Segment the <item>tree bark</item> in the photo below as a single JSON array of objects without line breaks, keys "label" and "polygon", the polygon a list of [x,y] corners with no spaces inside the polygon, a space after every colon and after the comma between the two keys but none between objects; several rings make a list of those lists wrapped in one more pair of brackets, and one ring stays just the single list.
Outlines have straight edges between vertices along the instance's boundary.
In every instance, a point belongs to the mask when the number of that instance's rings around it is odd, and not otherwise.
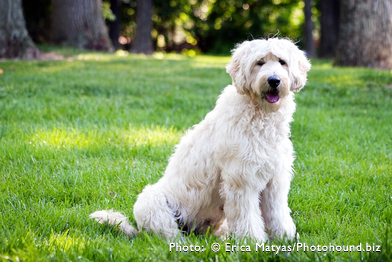
[{"label": "tree bark", "polygon": [[21,0],[0,0],[0,58],[10,58],[33,59],[38,58],[40,54],[38,50],[33,42],[30,37],[27,31],[23,14]]},{"label": "tree bark", "polygon": [[112,51],[113,50],[103,18],[101,7],[101,0],[52,0],[52,31],[51,35],[53,43],[64,45],[69,45],[81,48],[96,50]]},{"label": "tree bark", "polygon": [[314,57],[315,53],[315,46],[313,38],[313,30],[314,28],[312,18],[312,14],[311,7],[312,9],[311,0],[305,0],[304,12],[305,14],[305,50],[308,57]]},{"label": "tree bark", "polygon": [[356,66],[387,69],[392,69],[392,0],[345,0],[341,2],[340,30],[338,47],[335,59],[335,64],[341,66]]},{"label": "tree bark", "polygon": [[320,57],[327,58],[333,58],[335,54],[337,48],[339,32],[340,5],[340,0],[322,0],[321,3],[321,19],[320,17],[321,32],[320,53]]},{"label": "tree bark", "polygon": [[118,40],[120,36],[121,26],[121,0],[110,0],[110,7],[112,12],[116,17],[117,18],[113,21],[109,21],[109,36],[111,40],[113,46],[116,51],[120,48],[120,44]]},{"label": "tree bark", "polygon": [[153,4],[152,0],[137,0],[136,19],[136,31],[135,36],[132,42],[131,53],[137,53],[152,54],[153,50],[152,38],[151,36],[152,24]]}]

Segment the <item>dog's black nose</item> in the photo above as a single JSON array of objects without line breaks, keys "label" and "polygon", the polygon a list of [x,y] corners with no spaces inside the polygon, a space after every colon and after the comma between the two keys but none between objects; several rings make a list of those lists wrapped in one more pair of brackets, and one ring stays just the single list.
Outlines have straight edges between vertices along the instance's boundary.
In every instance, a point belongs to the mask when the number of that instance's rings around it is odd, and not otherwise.
[{"label": "dog's black nose", "polygon": [[273,76],[269,77],[267,81],[271,88],[277,88],[280,84],[280,78],[277,76]]}]

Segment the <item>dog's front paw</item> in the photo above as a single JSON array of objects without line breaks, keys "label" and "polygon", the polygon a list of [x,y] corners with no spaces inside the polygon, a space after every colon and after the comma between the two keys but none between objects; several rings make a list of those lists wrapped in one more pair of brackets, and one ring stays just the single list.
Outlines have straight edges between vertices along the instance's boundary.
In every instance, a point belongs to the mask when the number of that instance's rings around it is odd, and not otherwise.
[{"label": "dog's front paw", "polygon": [[289,222],[283,230],[283,233],[288,240],[294,240],[296,236],[296,227],[293,221],[292,220],[291,218],[290,221],[291,219],[290,224]]},{"label": "dog's front paw", "polygon": [[268,240],[268,236],[267,233],[262,230],[250,230],[245,233],[246,234],[240,233],[233,233],[234,237],[238,237],[242,238],[245,237],[253,239],[258,241],[259,242],[265,242]]},{"label": "dog's front paw", "polygon": [[268,238],[267,234],[263,232],[263,234],[259,234],[254,236],[249,236],[253,239],[255,239],[259,242],[265,242],[269,239]]},{"label": "dog's front paw", "polygon": [[286,223],[280,225],[275,227],[275,228],[268,230],[270,240],[277,238],[281,239],[294,240],[296,236],[296,227],[291,218],[290,221],[286,221]]}]

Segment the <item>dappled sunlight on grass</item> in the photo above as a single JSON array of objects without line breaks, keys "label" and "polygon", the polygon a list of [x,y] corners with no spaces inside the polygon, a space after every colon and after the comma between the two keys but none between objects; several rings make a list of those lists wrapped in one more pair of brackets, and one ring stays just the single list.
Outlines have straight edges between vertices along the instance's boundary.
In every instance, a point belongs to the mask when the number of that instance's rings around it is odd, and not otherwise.
[{"label": "dappled sunlight on grass", "polygon": [[183,60],[190,59],[186,56],[175,53],[170,53],[156,52],[151,56],[156,59],[160,59],[177,60]]},{"label": "dappled sunlight on grass", "polygon": [[224,56],[220,57],[205,55],[197,55],[193,57],[191,57],[174,53],[170,53],[166,54],[165,53],[157,52],[158,53],[154,53],[152,57],[159,60],[178,60],[187,61],[189,62],[189,66],[196,68],[202,68],[219,67],[223,69],[225,65],[229,62],[230,58],[229,56]]},{"label": "dappled sunlight on grass", "polygon": [[204,56],[196,56],[193,60],[192,58],[192,63],[190,63],[190,67],[195,68],[219,68],[223,70],[221,71],[225,71],[225,65],[229,62],[230,58],[231,57],[218,57],[206,56],[202,55]]},{"label": "dappled sunlight on grass", "polygon": [[329,75],[331,76],[327,76],[324,78],[324,82],[329,84],[333,84],[337,87],[344,87],[349,84],[351,84],[351,85],[358,81],[353,75]]},{"label": "dappled sunlight on grass", "polygon": [[205,55],[199,55],[194,58],[194,60],[198,62],[213,63],[220,63],[225,64],[229,62],[230,58],[230,56],[221,56],[221,57]]},{"label": "dappled sunlight on grass", "polygon": [[97,134],[94,134],[94,131],[86,132],[81,132],[75,129],[66,130],[64,129],[55,128],[49,131],[45,130],[36,131],[36,134],[30,137],[29,140],[31,140],[29,143],[33,145],[56,147],[66,147],[64,146],[71,147],[75,146],[80,147],[85,147],[94,142],[99,141],[100,136],[97,136]]},{"label": "dappled sunlight on grass", "polygon": [[111,54],[93,53],[89,53],[91,54],[81,54],[76,57],[79,60],[84,60],[89,61],[93,60],[98,61],[108,61],[113,58],[116,57]]},{"label": "dappled sunlight on grass", "polygon": [[81,64],[68,61],[57,62],[47,61],[40,61],[42,62],[37,62],[37,67],[38,65],[37,71],[36,69],[37,76],[41,76],[37,74],[48,73],[55,73],[60,72],[60,73],[64,71],[79,70],[77,69],[83,66]]},{"label": "dappled sunlight on grass", "polygon": [[69,234],[69,230],[66,231],[66,232],[58,234],[51,234],[49,238],[45,241],[45,245],[47,246],[49,252],[54,253],[58,249],[63,252],[66,252],[72,250],[72,251],[76,249],[79,250],[83,250],[88,242],[90,242],[82,235],[79,236],[81,237],[74,237],[67,234]]},{"label": "dappled sunlight on grass", "polygon": [[97,146],[102,145],[115,144],[129,147],[146,145],[150,146],[173,145],[177,143],[182,133],[173,128],[167,128],[159,126],[152,126],[150,127],[142,127],[138,128],[132,127],[128,129],[121,129],[117,128],[105,131],[99,130],[90,130],[86,131],[78,129],[70,128],[69,129],[56,127],[50,130],[39,130],[33,135],[28,138],[30,144],[41,146],[56,147],[79,148],[77,149],[87,148],[94,145]]},{"label": "dappled sunlight on grass", "polygon": [[115,52],[115,56],[122,57],[127,57],[129,54],[129,52],[125,50],[118,50]]},{"label": "dappled sunlight on grass", "polygon": [[143,127],[139,129],[133,128],[129,130],[129,135],[128,137],[131,141],[131,143],[138,145],[146,144],[151,145],[159,145],[176,144],[179,140],[179,139],[183,132],[179,132],[172,128],[168,129],[164,127],[156,126],[157,127],[149,128]]},{"label": "dappled sunlight on grass", "polygon": [[[312,66],[311,68],[312,70],[317,69],[331,69],[333,66],[332,60],[314,59],[310,59]],[[311,74],[311,71],[310,72]]]}]

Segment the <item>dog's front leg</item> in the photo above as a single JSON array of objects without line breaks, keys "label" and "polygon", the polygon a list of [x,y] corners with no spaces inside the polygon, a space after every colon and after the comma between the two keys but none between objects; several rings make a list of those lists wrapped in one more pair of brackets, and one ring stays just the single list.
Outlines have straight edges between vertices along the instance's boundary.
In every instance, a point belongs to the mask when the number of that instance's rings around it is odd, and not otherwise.
[{"label": "dog's front leg", "polygon": [[288,194],[290,186],[290,176],[292,175],[288,174],[282,174],[278,176],[273,177],[268,183],[266,187],[261,194],[261,199],[260,206],[270,240],[276,237],[282,238],[286,236],[290,239],[295,238],[296,228],[290,215],[290,209],[288,206]]},{"label": "dog's front leg", "polygon": [[229,179],[224,179],[221,193],[223,198],[225,199],[224,210],[226,218],[227,218],[229,233],[234,233],[236,237],[250,237],[264,242],[267,238],[264,228],[264,224],[259,207],[259,193],[256,189],[246,186],[241,186],[233,180]]}]

